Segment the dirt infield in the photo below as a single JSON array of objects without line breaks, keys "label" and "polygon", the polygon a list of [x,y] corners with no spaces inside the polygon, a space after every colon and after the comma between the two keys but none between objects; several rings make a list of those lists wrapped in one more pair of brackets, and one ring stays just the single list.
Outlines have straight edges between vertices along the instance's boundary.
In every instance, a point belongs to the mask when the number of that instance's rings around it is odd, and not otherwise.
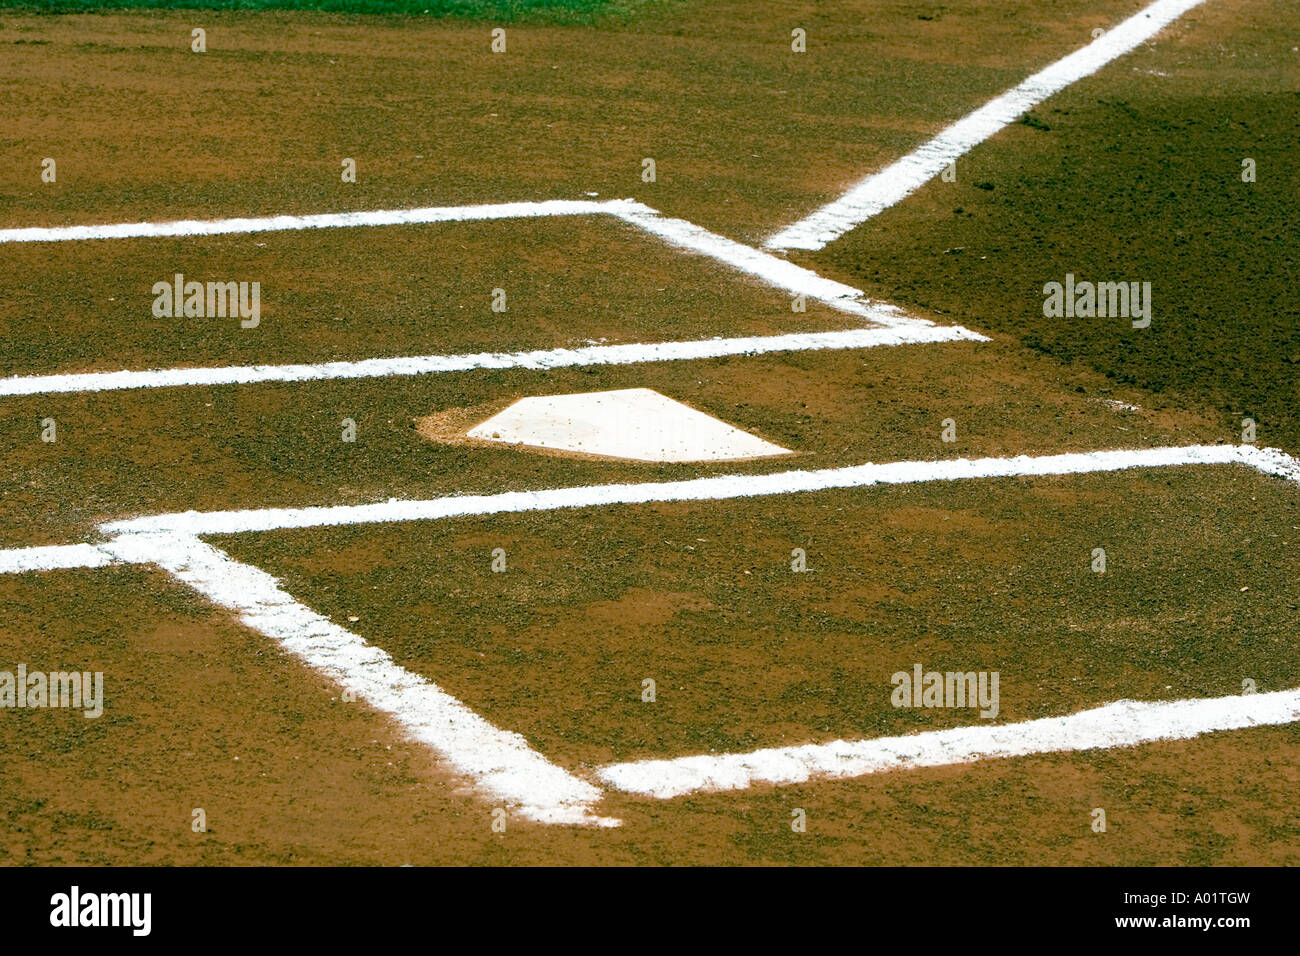
[{"label": "dirt infield", "polygon": [[[6,864],[396,864],[407,863],[812,864],[1185,864],[1250,863],[1295,865],[1297,837],[1289,800],[1296,784],[1294,728],[1273,728],[1129,750],[1049,756],[665,802],[612,797],[608,802],[625,822],[616,830],[571,829],[511,823],[504,834],[492,834],[487,808],[472,795],[460,793],[423,748],[404,740],[367,709],[338,701],[337,691],[266,648],[262,639],[201,608],[163,576],[129,570],[1,579],[6,661],[41,642],[43,660],[94,663],[109,674],[106,696],[115,715],[96,722],[68,712],[21,712],[3,721],[6,785],[0,798],[0,858]],[[1110,807],[1111,831],[1099,836],[1088,829],[1090,808]],[[809,832],[795,835],[787,826],[794,806],[809,811]],[[194,808],[208,811],[209,833],[191,831]]]},{"label": "dirt infield", "polygon": [[[1300,57],[1278,2],[1255,0],[1242,5],[1206,4],[1171,28],[1165,39],[1063,92],[962,161],[957,182],[938,181],[817,255],[816,262],[899,303],[941,311],[953,320],[1003,332],[1053,356],[1096,368],[1119,382],[1141,386],[1173,404],[1202,403],[1215,410],[1225,429],[1253,416],[1270,444],[1300,449],[1296,396],[1300,395],[1300,315],[1288,281],[1300,253],[1293,224],[1300,216],[1300,140],[1293,134],[1300,100]],[[1071,273],[1094,280],[1137,279],[1151,282],[1157,303],[1151,329],[1134,330],[1122,322],[1043,317],[1042,285]],[[1253,160],[1254,181],[1243,182],[1245,159]]]},{"label": "dirt infield", "polygon": [[[0,185],[8,226],[116,220],[126,208],[138,218],[274,214],[529,199],[632,196],[742,241],[755,242],[952,120],[1141,5],[1133,0],[1070,0],[1052,6],[1021,2],[990,17],[979,2],[933,11],[918,3],[774,6],[770,11],[731,0],[691,5],[614,28],[520,26],[503,56],[490,53],[489,25],[403,19],[390,22],[306,13],[203,12],[39,17],[0,13],[10,100],[0,104],[15,119],[0,140],[7,167],[34,169],[30,180]],[[792,57],[788,21],[798,20],[814,39],[815,56]],[[63,156],[59,182],[43,190],[38,178],[41,155]],[[357,183],[340,183],[340,159],[361,158]],[[207,23],[208,53],[191,54],[189,33]],[[657,182],[641,182],[641,160],[658,158]],[[67,91],[34,107],[29,94],[36,88]]]},{"label": "dirt infield", "polygon": [[[1002,720],[1030,720],[1122,699],[1178,699],[1240,692],[1242,674],[1268,690],[1300,685],[1300,667],[1290,646],[1290,625],[1300,594],[1294,587],[1290,490],[1262,477],[1248,482],[1232,471],[1184,469],[1122,476],[938,485],[793,495],[758,510],[749,502],[691,503],[390,526],[276,532],[222,545],[236,557],[271,571],[297,599],[359,632],[499,724],[522,732],[540,751],[566,764],[589,765],[700,752],[742,752],[789,743],[887,736],[978,722],[970,710],[901,710],[891,706],[889,676],[921,662],[927,670],[1001,670]],[[1152,522],[1153,501],[1199,502],[1195,510]],[[1107,547],[1108,571],[1093,573],[1089,554],[1100,543]],[[646,676],[661,685],[653,705],[639,698]],[[804,548],[810,572],[791,572],[793,548]],[[505,573],[490,570],[495,547],[506,553]],[[1234,500],[1248,490],[1249,517]]]},{"label": "dirt infield", "polygon": [[[1189,444],[1227,439],[1193,414],[1116,409],[1114,394],[1096,374],[1061,379],[1052,363],[991,344],[952,343],[799,356],[727,359],[601,369],[508,370],[354,382],[258,385],[14,398],[4,401],[4,453],[13,477],[2,507],[8,515],[4,545],[54,544],[84,536],[102,522],[139,513],[366,502],[398,495],[409,497],[785,470],[788,464],[772,462],[666,466],[562,460],[501,449],[431,444],[417,435],[416,421],[437,410],[478,406],[528,394],[648,386],[805,455],[804,468],[957,455],[974,456]],[[56,414],[60,438],[53,445],[40,442],[41,420]],[[957,442],[942,442],[942,421],[958,415]],[[340,441],[346,416],[358,423],[355,443]]]},{"label": "dirt infield", "polygon": [[[987,723],[969,709],[898,707],[890,675],[914,667],[1001,674],[997,725],[1066,716],[1120,701],[1239,701],[1299,687],[1296,482],[1235,463],[840,487],[789,494],[460,514],[445,518],[202,535],[250,576],[202,579],[197,537],[105,525],[148,515],[406,503],[534,491],[1103,450],[1295,444],[1295,313],[1284,282],[1293,259],[1295,55],[1279,2],[1207,3],[960,158],[955,182],[935,181],[817,251],[787,257],[845,289],[796,301],[763,241],[1142,6],[1139,0],[791,3],[666,4],[588,25],[509,24],[507,53],[491,53],[487,23],[275,12],[158,12],[46,17],[0,9],[0,165],[0,229],[629,198],[660,212],[640,221],[602,213],[149,238],[1,242],[0,550],[89,543],[106,565],[137,545],[150,555],[134,565],[0,574],[0,666],[103,671],[107,691],[102,719],[66,710],[0,710],[0,864],[1291,864],[1300,862],[1291,794],[1300,775],[1300,723],[1145,742],[650,799],[605,784],[610,764],[907,735]],[[424,438],[420,421],[465,424],[522,396],[648,387],[795,452],[784,460],[668,465],[586,459]],[[585,788],[606,827],[536,823],[454,758],[411,737],[414,714],[349,698],[309,655],[351,634],[426,688],[433,686]],[[910,330],[961,325],[966,337],[599,363],[514,362],[348,378],[14,392],[17,377],[186,368],[229,369],[877,330],[885,315]],[[1042,284],[1066,276],[1153,282],[1155,321],[1043,319]],[[186,279],[261,283],[261,318],[156,315],[154,284]],[[731,239],[761,262],[747,269],[708,249]],[[292,600],[242,593],[265,570]],[[905,310],[871,315],[855,291]],[[807,29],[809,53],[791,53],[791,27]],[[1258,182],[1240,181],[1242,156],[1259,160]],[[682,248],[682,230],[700,229],[706,250]],[[207,53],[189,52],[192,27],[207,29]],[[41,183],[42,158],[57,158],[57,182]]]},{"label": "dirt infield", "polygon": [[[23,291],[3,305],[3,319],[10,332],[0,350],[0,371],[27,374],[200,366],[305,363],[398,356],[573,347],[604,342],[635,342],[820,331],[861,326],[863,321],[814,301],[795,314],[788,295],[697,257],[691,259],[609,217],[590,216],[244,235],[22,245],[6,250],[7,259],[29,279]],[[247,275],[261,276],[259,326],[245,329],[232,309],[226,319],[155,316],[155,282],[173,283],[177,272],[188,281],[223,282]],[[503,289],[505,311],[493,311],[494,289]]]}]

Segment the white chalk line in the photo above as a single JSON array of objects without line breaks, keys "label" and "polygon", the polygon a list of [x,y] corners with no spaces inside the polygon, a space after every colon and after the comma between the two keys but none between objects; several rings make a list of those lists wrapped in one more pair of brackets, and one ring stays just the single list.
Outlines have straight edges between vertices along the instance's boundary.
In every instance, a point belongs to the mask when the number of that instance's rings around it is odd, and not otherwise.
[{"label": "white chalk line", "polygon": [[960,327],[924,326],[920,324],[823,332],[547,349],[504,353],[493,352],[397,357],[308,364],[202,367],[18,376],[0,379],[0,397],[194,386],[357,379],[459,372],[481,369],[541,369],[649,363],[790,352],[851,349],[958,341],[988,341],[985,337]]},{"label": "white chalk line", "polygon": [[213,220],[189,220],[48,227],[29,227],[0,229],[0,243],[21,242],[51,242],[143,238],[204,236],[316,229],[408,225],[595,214],[649,209],[631,200],[581,201],[553,200],[504,203],[302,215],[283,215],[254,218],[244,217]]},{"label": "white chalk line", "polygon": [[100,526],[106,534],[140,533],[229,534],[300,528],[399,522],[627,504],[730,499],[872,486],[983,478],[1062,475],[1184,465],[1246,464],[1263,470],[1280,468],[1279,460],[1294,461],[1280,452],[1247,446],[1204,445],[1099,451],[1042,456],[1024,456],[873,463],[816,470],[789,470],[771,473],[724,475],[675,481],[593,485],[480,495],[455,495],[423,500],[393,500],[373,504],[172,513],[114,521]]},{"label": "white chalk line", "polygon": [[921,147],[855,185],[844,195],[768,238],[764,248],[818,250],[871,217],[896,204],[947,168],[949,164],[1016,120],[1027,111],[1068,86],[1132,50],[1204,0],[1158,0],[1082,48],[1043,69],[941,132]]},{"label": "white chalk line", "polygon": [[[715,500],[861,487],[984,478],[1065,475],[1188,465],[1242,464],[1300,484],[1300,461],[1278,449],[1243,445],[1202,445],[1069,453],[1059,455],[873,463],[818,470],[792,470],[756,475],[726,475],[669,482],[593,485],[485,495],[456,495],[424,500],[392,500],[368,505],[317,506],[208,512],[187,511],[119,520],[102,524],[99,529],[110,536],[167,534],[206,535],[369,523],[383,523],[609,505],[698,500]],[[126,561],[119,546],[84,543],[0,549],[0,573],[98,567]]]},{"label": "white chalk line", "polygon": [[[1300,483],[1300,461],[1277,449],[1243,445],[1205,445],[993,458],[873,463],[818,470],[791,470],[757,475],[727,475],[669,482],[593,485],[485,495],[456,495],[424,500],[392,500],[377,504],[205,512],[189,511],[118,520],[101,525],[100,530],[110,536],[180,534],[191,536],[368,523],[381,523],[624,504],[700,500],[721,500],[869,486],[981,478],[1064,475],[1187,465],[1244,464],[1265,473]],[[121,546],[85,543],[0,549],[0,573],[98,567],[126,561]]]},{"label": "white chalk line", "polygon": [[115,556],[94,544],[81,544],[26,547],[0,550],[0,574],[63,569],[96,568],[118,563]]},{"label": "white chalk line", "polygon": [[166,534],[124,534],[101,544],[59,545],[0,550],[0,574],[101,567],[116,564],[156,564],[215,603],[235,612],[241,622],[267,636],[302,661],[396,722],[414,739],[434,750],[456,774],[471,781],[477,794],[507,804],[522,817],[536,822],[612,826],[620,821],[595,814],[590,807],[603,796],[600,789],[558,767],[533,749],[521,735],[498,729],[427,679],[396,664],[386,653],[296,601],[266,572],[236,561],[218,549],[190,536]]},{"label": "white chalk line", "polygon": [[[547,822],[618,824],[589,812],[601,791],[546,761],[520,736],[498,730],[431,683],[395,664],[386,654],[293,600],[270,576],[187,534],[158,534],[132,529],[106,545],[69,545],[0,551],[0,572],[107,565],[121,561],[157,563],[327,675],[399,722],[489,793],[520,805],[525,816]],[[790,783],[821,776],[854,776],[899,766],[931,766],[1000,756],[1117,746],[1300,719],[1300,690],[1246,697],[1159,703],[1119,702],[1071,716],[987,728],[978,726],[882,740],[763,750],[747,755],[704,756],[611,765],[598,772],[600,779],[620,789],[662,797],[704,790],[742,788],[755,782]],[[857,301],[863,293],[678,220],[664,219],[646,207],[611,210],[608,204],[557,201],[253,219],[0,230],[0,242],[199,235],[611,212],[680,246],[695,250],[783,287],[890,326],[931,325],[891,307]],[[769,241],[768,247],[815,249],[912,192],[961,155],[1043,99],[1132,48],[1202,0],[1162,0],[1084,49],[1061,61],[971,115],[913,154]],[[192,383],[165,381],[169,373],[288,373],[291,377],[229,378],[229,383],[419,373],[410,371],[359,371],[376,363],[442,362],[471,356],[424,357],[304,366],[165,370],[15,378],[3,382],[76,379],[118,381],[123,376],[164,376],[156,382],[0,392],[14,395]],[[965,474],[932,474],[910,480],[944,480],[1012,474],[1058,474],[1177,464],[1244,463],[1296,480],[1300,477],[1295,461],[1274,451],[1242,446],[1225,458],[1210,453],[1226,446],[1195,446],[1157,463],[1102,464],[1097,456],[1143,453],[1092,452],[1093,466],[1019,472],[974,469]],[[898,481],[882,474],[872,479],[771,490],[751,489],[739,494],[767,494]],[[677,498],[631,497],[590,503],[732,497],[709,492]],[[303,371],[347,365],[347,373],[317,375]],[[984,339],[964,328],[959,335],[925,340]],[[1137,22],[1164,14],[1181,7],[1159,25]],[[660,485],[686,485],[723,481],[725,477]],[[502,507],[500,511],[537,510],[533,507]],[[892,467],[867,465],[837,471]],[[268,509],[301,512],[338,509]],[[1080,456],[1047,456],[1060,462]],[[997,458],[965,463],[980,466]]]},{"label": "white chalk line", "polygon": [[[0,571],[14,572],[125,563],[159,565],[312,667],[399,723],[412,737],[430,747],[481,794],[508,803],[525,818],[544,823],[614,826],[620,822],[593,812],[602,790],[545,759],[520,735],[500,730],[426,679],[397,665],[387,654],[293,599],[267,572],[236,561],[194,535],[376,521],[396,521],[632,502],[709,499],[880,484],[1002,476],[1072,474],[1140,467],[1240,463],[1299,482],[1300,463],[1278,450],[1245,446],[1190,446],[1029,457],[860,465],[847,468],[633,485],[613,485],[366,506],[169,515],[105,524],[100,530],[118,535],[106,543],[0,550]],[[713,755],[609,765],[596,772],[597,779],[620,790],[666,798],[696,791],[859,775],[902,766],[926,766],[1056,750],[1115,746],[1297,719],[1298,700],[1261,695],[1249,698],[1159,704],[1115,703],[1088,714],[1107,714],[1105,722],[1083,715],[987,728],[979,726],[902,738],[761,750],[751,754]],[[1152,722],[1157,709],[1165,720]]]},{"label": "white chalk line", "polygon": [[605,766],[594,774],[603,783],[626,792],[662,799],[702,792],[744,789],[759,784],[786,785],[821,779],[845,779],[894,770],[960,764],[989,759],[1134,746],[1159,741],[1191,738],[1210,733],[1300,721],[1300,693],[1300,689],[1207,699],[1150,702],[1118,701],[1070,715],[990,726],[979,725],[867,740],[763,749],[744,754],[702,755],[671,759],[628,762]]},{"label": "white chalk line", "polygon": [[0,230],[0,242],[38,242],[171,236],[187,236],[575,215],[607,214],[681,248],[699,253],[794,295],[802,295],[886,328],[916,333],[909,337],[869,336],[852,345],[856,329],[821,339],[800,335],[732,338],[702,343],[679,342],[461,355],[431,355],[301,364],[180,368],[13,376],[0,380],[0,396],[163,387],[400,376],[484,368],[544,368],[703,358],[767,351],[793,351],[962,340],[989,341],[986,337],[956,325],[932,334],[933,322],[908,315],[898,307],[869,300],[861,290],[821,277],[813,271],[717,235],[684,220],[662,217],[655,209],[630,199],[599,201],[550,201],[202,221],[195,220]]},{"label": "white chalk line", "polygon": [[429,680],[396,664],[390,655],[293,599],[269,573],[235,560],[217,548],[186,535],[124,535],[102,546],[125,562],[157,564],[213,602],[235,612],[241,622],[275,641],[279,646],[400,725],[415,740],[431,748],[481,796],[507,804],[521,816],[534,822],[616,826],[620,821],[595,814],[590,807],[603,797],[600,788],[567,772],[535,751],[523,736],[497,728]]},{"label": "white chalk line", "polygon": [[780,258],[718,235],[685,220],[663,216],[655,210],[645,207],[634,209],[629,207],[615,211],[617,217],[677,246],[706,256],[762,279],[793,294],[806,296],[838,309],[858,315],[884,326],[897,327],[932,326],[931,322],[908,315],[898,307],[867,300],[861,290],[823,277],[812,271]]}]

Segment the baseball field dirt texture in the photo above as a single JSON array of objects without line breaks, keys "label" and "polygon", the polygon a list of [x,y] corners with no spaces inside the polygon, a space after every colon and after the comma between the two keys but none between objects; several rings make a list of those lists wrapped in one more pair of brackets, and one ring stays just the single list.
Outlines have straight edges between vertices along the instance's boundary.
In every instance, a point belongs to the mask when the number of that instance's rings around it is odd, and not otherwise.
[{"label": "baseball field dirt texture", "polygon": [[[1300,17],[1293,0],[425,0],[139,3],[62,1],[0,4],[0,865],[1300,865],[1300,229]],[[611,423],[576,397],[534,437],[467,432],[523,399],[635,390],[662,395],[633,421]],[[736,430],[790,454],[660,461],[685,426],[655,416],[677,403],[717,421],[693,440]]]}]

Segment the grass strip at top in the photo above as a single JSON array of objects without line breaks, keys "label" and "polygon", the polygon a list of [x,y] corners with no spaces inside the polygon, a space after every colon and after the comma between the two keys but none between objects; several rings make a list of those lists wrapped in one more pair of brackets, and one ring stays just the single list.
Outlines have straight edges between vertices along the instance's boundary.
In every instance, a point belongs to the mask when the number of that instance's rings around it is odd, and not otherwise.
[{"label": "grass strip at top", "polygon": [[0,9],[24,10],[55,14],[156,9],[191,10],[293,10],[351,14],[392,15],[448,17],[506,22],[590,23],[602,18],[627,18],[655,6],[662,6],[672,0],[0,0]]}]

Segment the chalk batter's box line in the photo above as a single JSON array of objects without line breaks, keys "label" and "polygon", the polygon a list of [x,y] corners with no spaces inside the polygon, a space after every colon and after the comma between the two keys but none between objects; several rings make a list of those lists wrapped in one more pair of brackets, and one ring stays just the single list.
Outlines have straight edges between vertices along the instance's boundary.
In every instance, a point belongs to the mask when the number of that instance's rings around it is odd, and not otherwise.
[{"label": "chalk batter's box line", "polygon": [[[294,599],[265,571],[237,561],[197,537],[204,535],[415,520],[664,501],[721,500],[841,488],[976,478],[1078,474],[1181,465],[1244,464],[1269,474],[1300,482],[1300,463],[1280,451],[1249,446],[1190,446],[1055,455],[858,465],[834,469],[714,477],[686,481],[579,487],[356,506],[161,515],[106,524],[100,529],[117,537],[103,543],[0,551],[0,570],[15,572],[47,568],[98,567],[114,563],[157,564],[334,681],[352,689],[434,751],[485,796],[505,801],[536,822],[612,826],[619,822],[595,811],[602,789],[551,762],[517,734],[499,729],[425,678],[398,665],[389,655]],[[1078,714],[1018,724],[961,728],[924,735],[613,764],[592,771],[601,785],[654,798],[826,778],[845,778],[892,769],[1140,743],[1300,719],[1299,689],[1254,697],[1148,703],[1118,702]]]},{"label": "chalk batter's box line", "polygon": [[[1116,701],[1068,715],[989,726],[975,725],[902,736],[761,749],[749,753],[709,754],[608,764],[581,776],[554,763],[519,737],[524,750],[506,748],[495,779],[477,781],[481,790],[515,801],[524,816],[541,823],[616,826],[622,821],[600,814],[590,784],[652,799],[671,799],[692,794],[853,778],[881,772],[1046,754],[1115,748],[1300,721],[1300,688],[1262,694],[1178,701]],[[908,462],[803,472],[657,483],[662,495],[648,494],[649,485],[598,486],[553,490],[558,493],[581,492],[581,497],[545,497],[529,502],[518,493],[468,497],[440,514],[425,507],[436,502],[397,502],[375,508],[371,506],[196,515],[194,521],[117,524],[124,538],[222,533],[333,526],[586,507],[603,504],[682,500],[731,500],[743,496],[967,478],[1104,473],[1133,468],[1240,463],[1267,474],[1300,482],[1300,462],[1278,451],[1247,446],[1192,446],[1018,458]],[[425,734],[420,738],[463,774],[476,763],[476,746],[500,752],[502,732],[473,711],[475,745]],[[386,714],[421,733],[431,723],[445,722],[444,709],[462,706],[418,674],[436,695],[434,721],[419,702]],[[268,621],[267,636],[283,642],[285,627],[320,615],[294,599],[294,608],[241,615],[245,623]],[[227,587],[212,575],[191,583],[216,599],[227,590],[226,604],[237,609],[256,588],[246,582]],[[407,519],[391,517],[393,506],[414,506]],[[769,478],[787,484],[784,490],[763,483]],[[266,514],[285,521],[257,521]],[[366,647],[364,640],[339,628]]]},{"label": "chalk batter's box line", "polygon": [[[896,306],[870,300],[862,290],[827,278],[772,254],[718,235],[685,220],[663,216],[656,210],[632,199],[599,201],[542,201],[286,216],[0,229],[0,243],[52,242],[225,235],[269,232],[595,215],[608,215],[682,252],[698,254],[795,296],[804,296],[882,327],[918,332],[917,341],[942,341],[942,337],[926,339],[921,332],[937,328],[933,322],[912,316]],[[322,363],[281,366],[254,366],[84,373],[85,379],[73,375],[15,376],[0,382],[0,394],[32,394],[44,388],[53,391],[89,391],[150,386],[158,381],[175,384],[201,384],[342,377],[375,377],[386,374],[410,374],[402,363],[441,357],[421,356],[405,359],[376,359],[347,363]],[[985,337],[959,326],[949,326],[947,336],[985,342]],[[266,370],[286,368],[282,378]],[[347,366],[361,371],[348,373]]]}]

